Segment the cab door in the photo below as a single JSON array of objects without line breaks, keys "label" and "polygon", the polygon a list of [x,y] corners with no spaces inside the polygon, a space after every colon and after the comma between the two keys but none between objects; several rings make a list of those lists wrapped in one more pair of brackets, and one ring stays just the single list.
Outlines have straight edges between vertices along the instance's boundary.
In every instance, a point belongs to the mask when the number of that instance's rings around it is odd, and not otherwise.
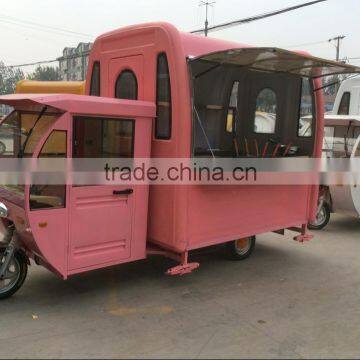
[{"label": "cab door", "polygon": [[[70,194],[70,237],[69,260],[69,273],[71,274],[124,262],[131,257],[132,226],[134,215],[134,187],[107,185],[103,183],[98,185],[82,185],[72,186]],[[130,119],[84,116],[74,117],[73,158],[82,159],[133,158],[134,152],[135,120]]]},{"label": "cab door", "polygon": [[[59,175],[57,184],[53,182],[46,184],[34,180],[32,185],[28,186],[26,192],[27,198],[26,207],[29,225],[34,243],[34,249],[36,249],[36,255],[43,261],[45,265],[65,278],[67,277],[67,262],[66,260],[69,235],[69,223],[68,219],[69,207],[69,187],[66,183],[66,176]],[[46,162],[42,166],[46,166],[53,164],[55,159],[65,162],[66,158],[70,152],[70,145],[71,143],[69,127],[69,119],[71,118],[68,114],[64,114],[44,136],[43,140],[39,143],[34,152],[34,157]]]}]

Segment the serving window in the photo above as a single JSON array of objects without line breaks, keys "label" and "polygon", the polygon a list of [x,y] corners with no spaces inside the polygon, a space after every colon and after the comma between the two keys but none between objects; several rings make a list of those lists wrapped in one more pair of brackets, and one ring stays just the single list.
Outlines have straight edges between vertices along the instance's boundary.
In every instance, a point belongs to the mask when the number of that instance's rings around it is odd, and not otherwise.
[{"label": "serving window", "polygon": [[313,97],[312,89],[309,79],[287,74],[256,71],[242,67],[218,64],[211,67],[209,63],[199,61],[192,64],[191,68],[193,91],[193,156],[208,157],[273,157],[296,156],[312,156],[314,148]]}]

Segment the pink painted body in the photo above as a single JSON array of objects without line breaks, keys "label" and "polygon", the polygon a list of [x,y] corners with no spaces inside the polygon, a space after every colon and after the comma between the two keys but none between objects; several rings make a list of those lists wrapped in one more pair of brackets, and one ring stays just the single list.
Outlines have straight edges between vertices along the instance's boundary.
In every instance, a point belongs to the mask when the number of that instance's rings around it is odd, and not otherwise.
[{"label": "pink painted body", "polygon": [[[315,216],[317,201],[317,188],[309,186],[287,186],[269,187],[261,186],[248,188],[244,186],[235,187],[183,186],[152,186],[150,190],[148,237],[149,241],[172,251],[181,252],[229,241],[247,236],[305,224]],[[170,141],[158,140],[152,137],[152,157],[167,158],[189,158],[191,154],[192,118],[190,83],[187,58],[200,56],[208,53],[230,49],[248,47],[234,42],[229,42],[180,32],[170,24],[156,23],[129,27],[100,36],[95,43],[90,56],[89,69],[98,60],[101,64],[101,95],[113,97],[113,90],[116,77],[123,69],[129,68],[143,80],[143,86],[138,99],[156,102],[156,60],[159,53],[166,52],[169,62],[172,96],[172,136]],[[323,109],[321,92],[316,92],[317,131],[314,157],[320,157],[322,148]],[[123,65],[109,76],[108,69],[114,58],[122,59]],[[125,60],[136,58],[143,58],[141,70]],[[91,72],[88,71],[86,92],[90,93]]]},{"label": "pink painted body", "polygon": [[[152,244],[172,253],[181,255],[191,250],[263,233],[294,227],[302,228],[316,215],[318,186],[176,186],[149,186],[134,186],[132,196],[114,197],[112,192],[120,186],[67,187],[67,206],[63,209],[30,211],[27,200],[23,209],[0,195],[0,199],[10,208],[10,217],[16,226],[27,252],[40,263],[64,278],[76,273],[146,258],[147,248]],[[75,95],[17,95],[1,98],[1,102],[18,107],[38,107],[45,104],[59,110],[64,113],[45,136],[34,152],[39,152],[45,140],[53,129],[68,131],[68,154],[72,153],[72,117],[76,115],[104,116],[135,119],[135,158],[191,158],[192,119],[190,83],[187,58],[222,50],[245,47],[238,44],[181,33],[171,25],[163,23],[155,23],[122,29],[101,36],[96,40],[90,56],[86,93],[90,92],[91,70],[95,62],[101,62],[101,98]],[[169,64],[172,98],[172,135],[170,140],[159,140],[154,137],[154,119],[156,115],[156,58],[160,52],[166,52]],[[130,69],[138,76],[138,101],[114,100],[114,86],[117,76],[125,69]],[[316,92],[317,121],[314,157],[320,157],[322,148],[323,104],[321,93]],[[47,227],[38,226],[46,221]]]}]

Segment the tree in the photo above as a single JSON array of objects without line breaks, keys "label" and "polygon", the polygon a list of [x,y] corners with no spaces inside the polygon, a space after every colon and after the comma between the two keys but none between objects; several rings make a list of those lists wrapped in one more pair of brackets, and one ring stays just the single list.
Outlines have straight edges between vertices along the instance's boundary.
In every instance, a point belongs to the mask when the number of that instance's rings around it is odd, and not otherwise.
[{"label": "tree", "polygon": [[28,79],[30,80],[47,81],[56,81],[61,80],[59,69],[58,67],[54,68],[55,67],[45,66],[43,67],[39,65],[34,71],[34,72],[28,75]]},{"label": "tree", "polygon": [[7,67],[4,63],[0,61],[0,94],[2,95],[7,94],[11,94],[15,92],[15,88],[18,81],[23,80],[25,77],[24,73],[19,68],[15,68]]}]

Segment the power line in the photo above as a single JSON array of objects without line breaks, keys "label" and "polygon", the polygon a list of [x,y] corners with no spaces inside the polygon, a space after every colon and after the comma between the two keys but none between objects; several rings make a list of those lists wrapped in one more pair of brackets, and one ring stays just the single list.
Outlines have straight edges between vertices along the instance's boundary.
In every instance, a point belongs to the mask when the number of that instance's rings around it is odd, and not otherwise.
[{"label": "power line", "polygon": [[50,60],[46,61],[47,60],[35,62],[22,64],[16,65],[10,65],[4,67],[8,68],[17,68],[31,66],[46,64],[57,62],[59,61],[56,59],[52,59],[54,60]]},{"label": "power line", "polygon": [[[28,63],[21,64],[15,65],[8,65],[4,67],[6,68],[17,68],[30,66],[34,66],[39,65],[52,63],[57,62],[60,60],[58,59],[53,59],[49,60],[46,60]],[[73,59],[88,56],[90,52],[88,51],[86,51],[78,55],[74,55],[66,56],[66,59]]]},{"label": "power line", "polygon": [[308,43],[296,44],[298,45],[285,46],[285,48],[294,48],[308,46],[323,44],[327,43],[328,41],[329,40],[324,40],[322,41],[312,42]]},{"label": "power line", "polygon": [[12,17],[2,14],[0,14],[0,21],[3,22],[11,24],[25,27],[30,28],[34,30],[41,31],[45,31],[55,33],[62,35],[72,36],[85,38],[93,38],[96,36],[89,34],[83,33],[70,30],[47,25],[34,22],[20,19]]},{"label": "power line", "polygon": [[[243,19],[229,22],[213,26],[208,28],[207,32],[220,30],[228,28],[235,26],[244,24],[259,20],[278,15],[305,7],[309,6],[314,5],[321,2],[328,1],[326,0],[318,0],[314,1],[308,2],[302,4],[275,11],[262,14]],[[198,29],[200,30],[191,31],[191,33],[197,34],[201,34],[205,32],[205,29]]]},{"label": "power line", "polygon": [[[201,5],[206,5],[206,17],[205,28],[200,30],[191,31],[191,33],[205,33],[206,34],[211,31],[215,31],[234,26],[252,22],[253,21],[259,20],[277,15],[296,10],[305,7],[313,5],[318,3],[328,1],[326,0],[318,0],[309,2],[272,12],[270,12],[240,20],[230,22],[210,27],[208,27],[208,6],[212,6],[216,1],[211,2],[207,0],[205,1],[201,0]],[[16,19],[5,15],[0,15],[0,21],[8,21],[1,19],[4,17],[20,23],[28,24],[31,26],[36,26],[51,29],[62,32],[67,33],[74,35],[87,36],[93,36],[91,35],[58,28],[50,26],[39,24],[33,22]],[[49,63],[57,62],[59,59],[53,59],[51,60],[41,61],[23,64],[5,66],[8,68],[15,68],[38,65]],[[296,45],[291,47],[306,46],[318,44],[325,42],[325,41]],[[68,58],[76,58],[85,56],[86,54],[71,56]]]}]

